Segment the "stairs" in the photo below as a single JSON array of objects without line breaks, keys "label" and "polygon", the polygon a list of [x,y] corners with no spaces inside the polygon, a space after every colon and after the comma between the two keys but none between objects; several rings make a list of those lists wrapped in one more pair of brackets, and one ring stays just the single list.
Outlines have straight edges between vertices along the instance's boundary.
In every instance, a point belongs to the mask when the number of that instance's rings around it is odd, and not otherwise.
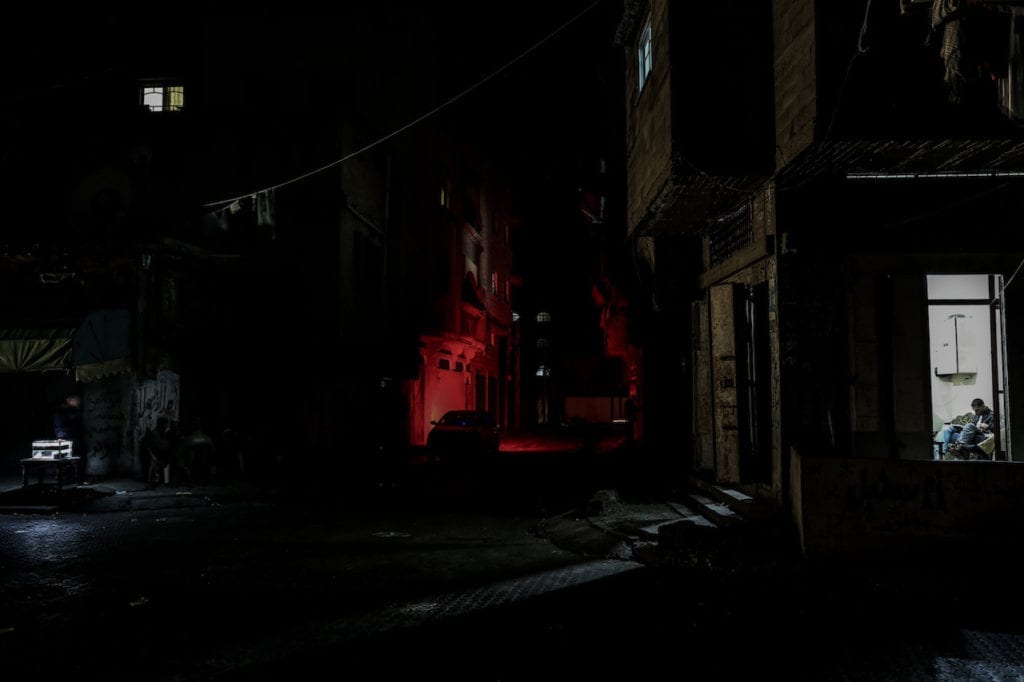
[{"label": "stairs", "polygon": [[788,517],[783,510],[769,503],[758,500],[736,488],[691,477],[685,489],[678,491],[666,504],[679,516],[679,520],[658,524],[656,542],[635,548],[636,558],[645,563],[695,566],[749,565],[789,552],[795,539]]}]

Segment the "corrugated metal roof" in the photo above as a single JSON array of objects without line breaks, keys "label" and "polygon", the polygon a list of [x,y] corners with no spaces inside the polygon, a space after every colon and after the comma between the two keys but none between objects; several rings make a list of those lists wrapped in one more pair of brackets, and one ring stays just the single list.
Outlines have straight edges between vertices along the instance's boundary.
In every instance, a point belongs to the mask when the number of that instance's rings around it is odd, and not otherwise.
[{"label": "corrugated metal roof", "polygon": [[[840,177],[848,174],[953,172],[972,173],[999,172],[1024,172],[1024,140],[1002,139],[941,140],[851,140],[820,142],[812,145],[774,176],[777,187],[783,189],[795,187],[813,178]],[[746,201],[773,178],[762,176],[717,176],[696,172],[691,167],[677,166],[682,172],[675,173],[651,205],[639,228],[645,233],[689,233],[706,229],[714,217],[727,212]]]}]

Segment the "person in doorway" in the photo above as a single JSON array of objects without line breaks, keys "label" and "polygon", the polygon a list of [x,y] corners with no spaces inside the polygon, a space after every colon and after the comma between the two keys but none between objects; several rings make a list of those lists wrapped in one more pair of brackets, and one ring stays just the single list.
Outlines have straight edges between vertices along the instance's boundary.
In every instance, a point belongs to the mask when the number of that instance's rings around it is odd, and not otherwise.
[{"label": "person in doorway", "polygon": [[84,432],[83,419],[81,407],[81,400],[79,395],[67,395],[64,401],[56,410],[54,416],[54,434],[57,439],[72,441],[72,455],[80,458],[79,462],[80,478],[83,483],[87,483],[88,470],[86,454],[82,437]]},{"label": "person in doorway", "polygon": [[963,424],[950,423],[945,425],[940,433],[943,446],[943,452],[953,455],[956,459],[968,459],[971,454],[978,455],[977,445],[995,432],[996,427],[994,414],[981,398],[975,398],[971,404],[973,415],[969,415]]}]

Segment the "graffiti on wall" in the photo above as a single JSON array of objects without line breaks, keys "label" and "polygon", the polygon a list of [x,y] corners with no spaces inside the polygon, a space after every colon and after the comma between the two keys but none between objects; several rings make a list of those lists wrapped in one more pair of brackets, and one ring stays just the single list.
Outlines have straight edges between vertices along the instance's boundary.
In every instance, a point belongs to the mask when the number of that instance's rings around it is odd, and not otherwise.
[{"label": "graffiti on wall", "polygon": [[166,370],[161,370],[155,379],[148,379],[139,383],[136,389],[135,403],[137,417],[135,427],[135,435],[136,443],[140,440],[147,430],[155,427],[157,419],[162,416],[166,417],[173,421],[179,421],[180,391],[179,376],[174,372]]},{"label": "graffiti on wall", "polygon": [[130,408],[128,401],[131,395],[129,379],[125,374],[86,384],[84,394],[84,408],[85,444],[88,454],[89,474],[106,474],[116,470],[122,470],[130,465],[130,453],[125,450],[126,418]]}]

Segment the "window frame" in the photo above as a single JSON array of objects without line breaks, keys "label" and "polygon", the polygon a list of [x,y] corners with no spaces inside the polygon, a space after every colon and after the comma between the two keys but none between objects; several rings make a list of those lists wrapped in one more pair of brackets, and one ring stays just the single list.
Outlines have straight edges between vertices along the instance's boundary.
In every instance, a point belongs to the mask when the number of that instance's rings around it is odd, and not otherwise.
[{"label": "window frame", "polygon": [[638,76],[638,84],[637,93],[641,92],[648,81],[653,70],[653,37],[652,18],[649,14],[643,25],[638,42],[637,50]]},{"label": "window frame", "polygon": [[[185,111],[184,96],[184,85],[178,81],[139,81],[139,100],[140,106],[153,113],[179,113]],[[159,95],[161,101],[160,105],[152,105],[147,102],[147,95]]]}]

